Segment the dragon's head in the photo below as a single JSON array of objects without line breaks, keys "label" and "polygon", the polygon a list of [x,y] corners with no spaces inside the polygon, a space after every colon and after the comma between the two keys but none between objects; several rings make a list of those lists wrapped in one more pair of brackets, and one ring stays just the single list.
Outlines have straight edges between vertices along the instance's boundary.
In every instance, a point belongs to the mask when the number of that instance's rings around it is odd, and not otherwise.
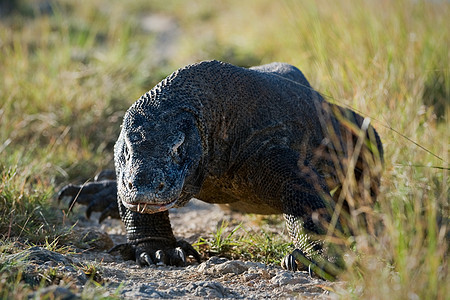
[{"label": "dragon's head", "polygon": [[199,167],[202,157],[202,145],[200,133],[197,127],[196,120],[193,114],[182,109],[168,112],[150,109],[146,110],[138,106],[132,106],[125,115],[120,135],[115,145],[115,161],[117,177],[118,197],[125,207],[133,211],[144,213],[153,213],[166,210],[170,208],[184,205],[198,190]]}]

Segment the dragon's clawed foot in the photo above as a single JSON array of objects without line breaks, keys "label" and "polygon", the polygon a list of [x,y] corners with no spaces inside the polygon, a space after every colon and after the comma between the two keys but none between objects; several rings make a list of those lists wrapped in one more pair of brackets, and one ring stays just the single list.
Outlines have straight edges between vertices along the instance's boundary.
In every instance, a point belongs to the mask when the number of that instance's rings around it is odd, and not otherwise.
[{"label": "dragon's clawed foot", "polygon": [[185,266],[187,262],[186,256],[192,255],[200,264],[201,259],[200,254],[187,242],[183,240],[176,241],[174,246],[163,245],[171,242],[172,241],[163,241],[160,238],[156,240],[150,239],[147,241],[137,243],[126,243],[117,245],[107,252],[111,253],[115,253],[119,252],[124,260],[135,260],[139,266],[162,265]]},{"label": "dragon's clawed foot", "polygon": [[337,276],[343,270],[336,265],[319,256],[314,259],[308,258],[300,249],[296,249],[291,253],[286,255],[283,259],[281,263],[282,267],[287,270],[294,271],[300,270],[305,271],[305,270],[309,271],[310,275],[315,274],[319,277],[323,279],[331,281],[335,281]]},{"label": "dragon's clawed foot", "polygon": [[117,184],[115,179],[109,179],[102,174],[109,171],[104,171],[95,177],[96,181],[87,183],[82,185],[76,185],[70,184],[63,187],[59,192],[57,196],[58,201],[59,201],[66,197],[71,198],[68,205],[70,210],[73,207],[75,203],[87,205],[86,216],[89,219],[92,212],[101,212],[99,219],[100,223],[108,217],[118,219],[120,218],[119,214],[117,198]]}]

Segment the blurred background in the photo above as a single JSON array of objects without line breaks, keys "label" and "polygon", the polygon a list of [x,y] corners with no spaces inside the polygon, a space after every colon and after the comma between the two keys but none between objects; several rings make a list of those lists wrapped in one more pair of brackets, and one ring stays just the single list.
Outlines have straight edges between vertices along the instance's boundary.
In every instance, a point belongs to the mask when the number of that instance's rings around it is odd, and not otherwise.
[{"label": "blurred background", "polygon": [[[173,1],[162,0],[142,1],[94,0],[90,1],[2,0],[0,6],[0,118],[0,162],[11,164],[38,158],[47,162],[44,172],[49,172],[50,177],[85,177],[104,167],[112,167],[112,150],[124,112],[135,100],[176,69],[201,60],[215,59],[246,67],[277,61],[287,62],[300,68],[314,87],[335,103],[351,106],[382,123],[374,125],[381,132],[389,154],[392,131],[384,131],[384,125],[394,125],[395,129],[418,141],[425,141],[419,132],[437,146],[442,139],[424,129],[442,120],[449,106],[449,20],[449,3],[445,1],[265,1]],[[403,155],[414,158],[413,151]],[[442,153],[438,146],[435,152]]]}]

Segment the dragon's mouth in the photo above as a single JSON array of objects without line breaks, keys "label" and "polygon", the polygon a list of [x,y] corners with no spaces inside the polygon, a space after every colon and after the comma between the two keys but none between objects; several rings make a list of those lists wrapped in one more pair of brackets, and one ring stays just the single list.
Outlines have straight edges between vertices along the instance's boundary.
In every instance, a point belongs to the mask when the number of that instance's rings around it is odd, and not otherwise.
[{"label": "dragon's mouth", "polygon": [[125,207],[135,212],[142,213],[151,214],[165,211],[169,209],[175,205],[177,201],[177,199],[174,200],[168,203],[162,204],[137,203],[128,203],[124,201],[122,201]]}]

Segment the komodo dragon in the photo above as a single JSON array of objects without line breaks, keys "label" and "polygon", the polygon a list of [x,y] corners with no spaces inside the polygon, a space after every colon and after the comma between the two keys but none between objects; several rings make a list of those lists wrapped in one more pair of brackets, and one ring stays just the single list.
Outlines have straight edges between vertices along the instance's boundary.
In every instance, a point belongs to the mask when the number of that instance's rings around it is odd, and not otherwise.
[{"label": "komodo dragon", "polygon": [[[128,243],[114,248],[120,249],[124,258],[135,259],[140,266],[161,262],[172,265],[184,265],[189,254],[199,260],[200,256],[187,242],[175,240],[169,219],[168,208],[183,206],[193,197],[209,203],[227,204],[232,208],[248,213],[267,214],[283,214],[296,249],[283,260],[283,266],[294,271],[303,264],[309,264],[322,277],[332,279],[336,269],[326,267],[329,261],[342,268],[342,260],[336,259],[336,253],[328,252],[322,239],[316,239],[325,235],[333,213],[340,200],[342,211],[348,211],[357,205],[342,193],[345,178],[354,178],[356,189],[369,200],[358,205],[372,205],[378,191],[383,152],[379,136],[363,117],[349,110],[328,103],[310,85],[300,70],[288,64],[274,63],[248,69],[217,61],[206,61],[181,68],[171,74],[133,104],[125,114],[120,135],[114,147],[116,180],[101,180],[81,186],[69,185],[61,190],[59,197],[70,196],[78,202],[89,205],[87,212],[103,211],[100,221],[109,216],[118,217],[118,211],[126,227]],[[335,227],[342,229],[339,220]]]}]

